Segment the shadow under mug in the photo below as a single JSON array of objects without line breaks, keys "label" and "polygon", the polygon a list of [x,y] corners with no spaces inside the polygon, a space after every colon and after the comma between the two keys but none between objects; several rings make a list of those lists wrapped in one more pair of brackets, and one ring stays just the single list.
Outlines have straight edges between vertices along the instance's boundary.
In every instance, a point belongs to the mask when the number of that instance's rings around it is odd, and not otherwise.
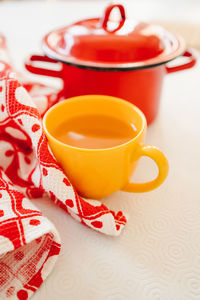
[{"label": "shadow under mug", "polygon": [[[102,198],[118,190],[130,192],[145,192],[150,191],[158,187],[165,179],[168,173],[168,162],[164,154],[157,148],[153,146],[144,144],[147,125],[144,114],[134,105],[124,100],[110,96],[94,95],[86,95],[71,98],[57,104],[47,111],[43,119],[43,126],[51,149],[58,162],[80,195],[87,198],[96,199]],[[87,115],[101,115],[117,118],[122,121],[134,124],[137,130],[137,135],[125,143],[111,148],[99,149],[87,149],[71,146],[61,142],[55,138],[54,133],[55,127],[67,120],[84,114]],[[128,181],[136,167],[138,161],[141,156],[146,156],[151,158],[158,166],[158,175],[154,180],[144,183],[135,183]]]}]

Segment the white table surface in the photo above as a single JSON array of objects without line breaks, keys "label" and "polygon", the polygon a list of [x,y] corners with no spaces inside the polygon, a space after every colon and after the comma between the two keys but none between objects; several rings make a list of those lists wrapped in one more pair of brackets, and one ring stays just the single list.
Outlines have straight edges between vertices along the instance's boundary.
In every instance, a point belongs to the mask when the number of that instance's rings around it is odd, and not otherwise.
[{"label": "white table surface", "polygon": [[[169,175],[165,183],[157,190],[144,194],[134,194],[122,192],[118,192],[103,200],[111,208],[128,212],[130,217],[127,225],[120,237],[114,238],[101,235],[79,224],[55,205],[48,199],[37,200],[33,201],[55,225],[59,232],[62,240],[62,250],[55,267],[52,273],[32,298],[34,300],[65,300],[77,300],[81,299],[94,300],[200,300],[200,71],[199,64],[193,69],[166,76],[159,115],[156,121],[149,127],[146,141],[161,148],[169,159],[170,167]],[[81,18],[100,15],[108,1],[72,1],[62,2],[17,1],[0,3],[0,31],[6,35],[13,60],[18,68],[22,69],[23,58],[29,54],[40,50],[40,40],[45,33],[56,26],[61,26]],[[128,14],[142,19],[169,18],[198,21],[200,9],[200,3],[196,1],[167,1],[127,1]],[[134,178],[138,180],[150,179],[156,172],[152,162],[143,158]]]}]

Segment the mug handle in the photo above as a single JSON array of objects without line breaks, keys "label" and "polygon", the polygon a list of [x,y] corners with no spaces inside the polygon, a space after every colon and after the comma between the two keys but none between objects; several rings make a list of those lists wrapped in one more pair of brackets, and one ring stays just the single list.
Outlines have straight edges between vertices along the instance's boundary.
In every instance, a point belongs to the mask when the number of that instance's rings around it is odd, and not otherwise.
[{"label": "mug handle", "polygon": [[180,56],[184,57],[188,57],[189,59],[189,61],[183,64],[171,67],[166,65],[166,72],[168,73],[172,73],[183,70],[192,68],[196,63],[197,59],[195,56],[194,52],[190,49],[187,50]]},{"label": "mug handle", "polygon": [[[63,64],[44,55],[31,55],[25,62],[25,68],[30,72],[34,74],[46,76],[53,77],[55,77],[63,79]],[[53,64],[57,64],[61,66],[61,70],[56,70],[44,68],[38,67],[37,68],[34,64],[37,62],[47,62]]]},{"label": "mug handle", "polygon": [[164,154],[157,148],[153,146],[149,145],[141,145],[140,148],[139,152],[139,156],[146,156],[150,158],[157,164],[158,170],[158,175],[154,180],[144,183],[135,183],[129,182],[123,187],[122,191],[138,193],[147,192],[153,190],[162,184],[165,179],[166,179],[168,172],[169,167],[168,162]]}]

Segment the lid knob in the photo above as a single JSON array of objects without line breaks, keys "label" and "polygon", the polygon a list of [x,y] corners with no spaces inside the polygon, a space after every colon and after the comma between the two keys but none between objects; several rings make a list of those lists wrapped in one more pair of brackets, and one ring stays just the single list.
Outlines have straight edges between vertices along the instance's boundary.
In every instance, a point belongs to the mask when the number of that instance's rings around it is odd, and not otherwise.
[{"label": "lid knob", "polygon": [[[124,9],[123,5],[119,4],[111,4],[113,5],[109,5],[106,9],[104,15],[101,20],[102,28],[103,26],[104,30],[110,33],[113,33],[119,30],[123,25],[125,21],[126,17],[125,13],[125,9]],[[108,24],[109,18],[111,13],[114,8],[118,8],[120,12],[121,18],[117,27],[113,30],[109,30],[107,26]]]}]

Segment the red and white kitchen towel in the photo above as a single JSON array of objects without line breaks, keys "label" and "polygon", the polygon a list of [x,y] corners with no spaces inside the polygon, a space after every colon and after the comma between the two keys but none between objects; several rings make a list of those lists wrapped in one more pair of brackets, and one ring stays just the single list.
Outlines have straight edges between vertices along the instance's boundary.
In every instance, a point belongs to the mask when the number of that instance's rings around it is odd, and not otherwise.
[{"label": "red and white kitchen towel", "polygon": [[30,199],[41,197],[46,194],[59,206],[76,220],[102,233],[115,236],[120,234],[126,222],[126,218],[122,212],[114,213],[99,201],[82,199],[76,192],[66,176],[56,162],[49,148],[47,140],[42,129],[41,116],[53,103],[59,101],[60,93],[52,89],[50,92],[44,93],[46,89],[43,85],[19,81],[14,78],[13,69],[8,59],[4,37],[0,35],[0,299],[13,299],[26,300],[37,290],[51,271],[59,253],[61,245],[59,235],[54,226],[34,205]]}]

